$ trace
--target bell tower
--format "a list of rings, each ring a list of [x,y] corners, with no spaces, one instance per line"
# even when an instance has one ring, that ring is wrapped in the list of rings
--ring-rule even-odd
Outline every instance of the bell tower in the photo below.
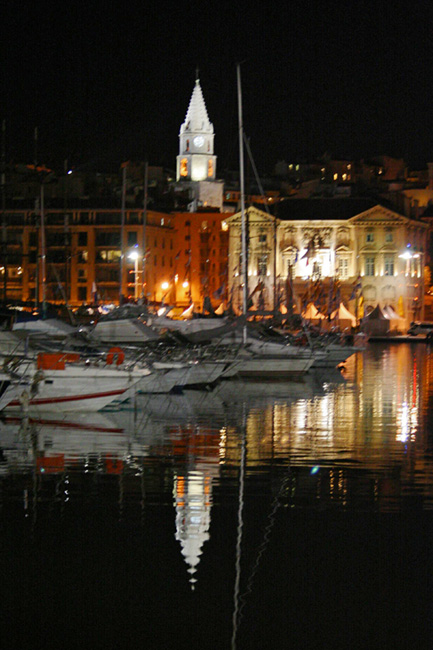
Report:
[[[177,157],[176,176],[176,181],[216,181],[216,155],[214,155],[214,130],[213,125],[209,120],[199,80],[197,76],[184,123],[180,126],[179,139],[179,153]]]

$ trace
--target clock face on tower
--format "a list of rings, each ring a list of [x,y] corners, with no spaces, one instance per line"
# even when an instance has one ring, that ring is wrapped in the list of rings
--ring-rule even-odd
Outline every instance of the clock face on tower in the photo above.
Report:
[[[204,137],[200,135],[194,137],[193,141],[195,146],[198,148],[200,148],[203,146],[204,142]]]

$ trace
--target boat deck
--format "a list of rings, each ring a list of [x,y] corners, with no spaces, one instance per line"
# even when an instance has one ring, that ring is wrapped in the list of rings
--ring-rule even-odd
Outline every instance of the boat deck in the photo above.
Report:
[[[381,342],[396,343],[431,343],[431,341],[427,340],[427,336],[424,334],[414,335],[416,336],[404,334],[406,335],[385,335],[371,336],[367,339],[369,343]]]

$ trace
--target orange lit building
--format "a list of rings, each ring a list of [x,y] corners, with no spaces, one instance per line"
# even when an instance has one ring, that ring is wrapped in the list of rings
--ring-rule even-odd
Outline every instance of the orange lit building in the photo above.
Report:
[[[173,282],[173,295],[178,305],[186,306],[193,302],[197,308],[202,306],[205,297],[209,295],[212,305],[216,308],[227,295],[228,243],[228,227],[225,219],[228,215],[218,212],[184,212],[172,214],[176,250],[175,271]]]
[[[126,210],[123,245],[121,247],[121,210],[45,210],[46,261],[46,300],[56,303],[64,303],[66,297],[72,306],[94,302],[96,292],[99,301],[118,304],[120,292],[125,298],[133,298],[137,281],[138,295],[150,301],[161,301],[166,292],[164,283],[169,281],[173,274],[175,262],[175,236],[172,216],[152,211],[147,212],[146,236],[143,241],[143,210]],[[5,215],[7,223],[7,296],[8,300],[41,301],[43,297],[42,286],[42,234],[39,215],[29,210],[8,210]],[[124,255],[121,291],[120,286],[121,250]],[[137,264],[128,256],[133,250],[139,254]],[[0,270],[4,278],[4,261]],[[143,257],[144,261],[144,284],[143,279]],[[0,277],[0,287],[4,282]]]

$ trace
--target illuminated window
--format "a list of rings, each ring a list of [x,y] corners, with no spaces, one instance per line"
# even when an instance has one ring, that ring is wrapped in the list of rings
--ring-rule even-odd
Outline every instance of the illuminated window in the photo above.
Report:
[[[365,275],[368,276],[374,276],[375,274],[375,261],[374,257],[366,257],[365,260]]]
[[[227,230],[228,232],[228,225],[226,221],[222,221],[221,223],[221,227],[222,231],[226,232]]]
[[[342,175],[342,180],[345,181],[347,180],[347,175],[348,174],[344,173]]]
[[[186,177],[188,174],[188,161],[186,158],[182,158],[180,162],[180,175],[184,177]]]
[[[338,173],[334,173],[333,178],[334,181],[338,180]]]
[[[338,257],[337,260],[337,264],[338,274],[341,279],[343,279],[348,278],[349,274],[348,273],[348,258]]]
[[[259,276],[266,276],[267,274],[268,259],[268,255],[267,254],[263,254],[258,257],[258,261],[257,270]]]
[[[213,175],[213,161],[214,160],[210,159],[208,161],[208,177],[212,177]]]
[[[384,259],[384,274],[388,276],[393,276],[394,274],[394,256],[392,255],[386,255]]]

